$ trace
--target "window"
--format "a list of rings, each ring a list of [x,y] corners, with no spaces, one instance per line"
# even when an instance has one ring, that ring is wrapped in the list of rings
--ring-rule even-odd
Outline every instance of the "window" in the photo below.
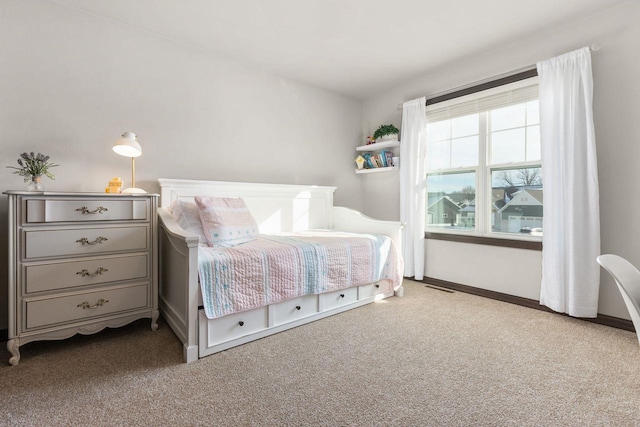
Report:
[[[542,235],[542,219],[543,215],[540,138],[537,90],[537,76],[502,85],[485,90],[427,105],[427,149],[426,170],[427,205],[426,214],[427,231],[471,234],[492,237],[525,238]]]
[[[431,227],[448,230],[452,229],[470,231],[474,231],[475,197],[475,186],[476,176],[475,172],[463,172],[461,173],[434,173],[427,176],[428,197],[427,202],[427,223]]]

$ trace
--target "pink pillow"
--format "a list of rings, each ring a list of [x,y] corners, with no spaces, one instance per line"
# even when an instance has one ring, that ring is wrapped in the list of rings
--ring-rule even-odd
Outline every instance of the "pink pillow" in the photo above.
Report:
[[[206,239],[209,245],[213,247],[230,247],[249,242],[257,238],[259,233],[259,230],[256,222],[246,206],[244,200],[240,198],[225,198],[201,196],[197,196],[194,198],[199,210],[200,218]]]

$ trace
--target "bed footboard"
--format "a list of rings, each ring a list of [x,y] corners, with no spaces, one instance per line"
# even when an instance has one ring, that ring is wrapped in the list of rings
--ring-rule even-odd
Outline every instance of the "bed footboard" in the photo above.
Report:
[[[159,238],[160,273],[159,288],[159,309],[168,324],[183,344],[183,355],[186,362],[198,360],[198,297],[199,293],[198,274],[198,251],[199,237],[183,230],[175,221],[169,212],[164,208],[160,208],[158,212],[160,229]]]
[[[376,220],[365,215],[358,211],[343,207],[333,207],[333,229],[340,231],[362,233],[381,234],[389,236],[394,241],[397,251],[398,257],[401,257],[402,245],[402,230],[404,226],[401,222],[395,221]],[[395,296],[402,297],[405,289],[401,286],[395,290]]]

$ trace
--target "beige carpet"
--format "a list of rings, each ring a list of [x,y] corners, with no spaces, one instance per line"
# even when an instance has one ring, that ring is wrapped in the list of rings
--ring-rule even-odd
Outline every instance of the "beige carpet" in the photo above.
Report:
[[[214,355],[188,365],[181,363],[181,345],[164,322],[157,332],[151,332],[147,321],[91,336],[82,336],[63,341],[34,343],[24,346],[19,366],[0,366],[0,425],[134,425],[167,426],[299,425],[514,426],[602,425],[621,426],[640,425],[640,349],[634,333],[460,293],[446,293],[406,280],[406,297],[392,299],[353,310]],[[2,349],[0,356],[6,365],[9,353]]]

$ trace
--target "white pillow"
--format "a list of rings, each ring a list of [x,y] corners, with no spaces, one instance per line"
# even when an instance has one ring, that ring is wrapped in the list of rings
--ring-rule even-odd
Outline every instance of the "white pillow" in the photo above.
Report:
[[[198,208],[195,203],[177,199],[169,207],[175,220],[184,230],[197,235],[200,238],[199,245],[203,246],[207,246],[207,240],[201,222]]]

